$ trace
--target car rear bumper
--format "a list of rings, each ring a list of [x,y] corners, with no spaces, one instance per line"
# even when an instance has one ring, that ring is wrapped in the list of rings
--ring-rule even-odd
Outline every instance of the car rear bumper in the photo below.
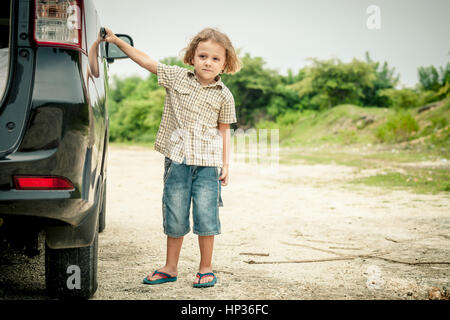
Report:
[[[81,143],[78,148],[74,147],[70,148],[71,157],[68,156],[68,150],[60,146],[57,151],[51,150],[44,150],[40,152],[19,153],[15,153],[16,157],[12,156],[8,159],[0,159],[0,179],[3,183],[0,192],[0,214],[38,217],[58,220],[75,227],[80,225],[98,201],[100,188],[103,181],[103,174],[99,173],[96,166],[91,171],[91,148],[85,149]],[[58,176],[68,178],[75,188],[71,190],[16,190],[13,180],[14,176]],[[63,161],[64,157],[71,161]]]
[[[94,204],[94,201],[87,201],[80,198],[76,199],[71,198],[71,191],[49,191],[27,190],[11,190],[9,191],[0,191],[0,214],[40,217],[54,219],[61,221],[74,226],[78,226],[84,218],[86,214]]]
[[[39,221],[39,224],[34,227],[45,230],[46,236],[46,242],[49,247],[53,249],[72,248],[82,247],[90,245],[94,239],[96,231],[98,227],[98,214],[102,204],[101,202],[104,185],[104,181],[99,181],[93,201],[88,201],[80,198],[72,199],[69,191],[34,191],[36,190],[23,191],[13,190],[0,192],[0,217],[2,220],[3,227],[8,227],[8,220],[14,220],[16,225],[18,220],[26,226],[33,221]]]

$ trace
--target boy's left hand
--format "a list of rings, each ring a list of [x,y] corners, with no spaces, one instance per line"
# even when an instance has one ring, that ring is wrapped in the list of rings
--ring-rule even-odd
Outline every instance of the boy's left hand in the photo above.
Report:
[[[222,168],[222,173],[219,178],[220,181],[221,179],[222,186],[224,186],[228,185],[228,181],[229,177],[228,175],[229,171],[228,169],[228,165],[224,165]]]

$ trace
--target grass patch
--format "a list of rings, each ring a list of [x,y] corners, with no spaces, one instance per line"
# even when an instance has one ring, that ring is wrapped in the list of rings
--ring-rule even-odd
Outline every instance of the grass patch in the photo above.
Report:
[[[320,151],[301,151],[300,153],[292,152],[280,152],[280,164],[297,164],[300,162],[307,164],[334,164],[341,165],[358,167],[363,168],[370,164],[364,163],[364,159],[362,159],[360,155],[341,152],[332,152],[324,150]]]
[[[352,166],[364,169],[383,166],[387,165],[427,161],[436,161],[440,158],[424,151],[420,152],[416,150],[403,150],[393,146],[383,151],[376,151],[372,148],[361,145],[355,145],[346,149],[337,147],[329,147],[318,150],[297,149],[289,150],[280,150],[280,163],[291,164],[301,162],[309,164],[335,164]]]
[[[401,189],[406,189],[415,193],[430,194],[436,194],[442,192],[450,192],[450,171],[443,169],[435,169],[431,170],[425,169],[419,169],[415,168],[414,170],[407,170],[407,174],[392,171],[384,174],[380,174],[368,177],[353,180],[351,183],[357,184],[362,183],[371,186],[373,186],[394,189],[398,188]]]
[[[392,147],[392,150],[377,151],[370,148],[363,149],[363,146],[354,146],[346,149],[338,147],[308,150],[307,148],[295,150],[286,150],[280,151],[280,164],[334,164],[355,167],[361,169],[376,169],[380,168],[388,172],[385,174],[380,174],[363,178],[352,180],[350,184],[362,184],[391,189],[405,189],[416,193],[429,194],[433,194],[450,191],[450,170],[443,168],[430,167],[426,168],[414,166],[406,166],[404,164],[428,161],[439,161],[440,157],[426,152],[418,152],[415,150],[404,150]],[[402,172],[398,172],[396,168],[401,168]]]
[[[416,150],[410,151],[401,150],[395,149],[391,149],[395,151],[382,151],[370,154],[363,156],[367,159],[378,160],[393,163],[406,163],[415,162],[430,161],[434,161],[438,159],[436,157],[425,152],[415,151]]]

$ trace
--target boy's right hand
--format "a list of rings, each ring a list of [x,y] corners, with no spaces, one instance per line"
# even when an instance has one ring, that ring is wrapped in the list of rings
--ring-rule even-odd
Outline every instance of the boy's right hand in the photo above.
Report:
[[[108,27],[104,27],[106,34],[103,40],[100,35],[100,29],[98,34],[101,41],[106,41],[106,42],[115,44],[119,49],[140,66],[146,69],[155,74],[157,74],[157,66],[158,62],[150,57],[145,53],[137,49],[133,46],[117,37]]]
[[[106,33],[105,37],[101,40],[111,43],[115,43],[116,39],[118,39],[117,37],[109,28],[105,27],[104,28],[106,32]]]

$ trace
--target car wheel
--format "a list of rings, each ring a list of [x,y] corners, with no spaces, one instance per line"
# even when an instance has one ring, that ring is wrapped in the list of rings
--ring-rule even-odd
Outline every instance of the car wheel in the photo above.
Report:
[[[107,192],[106,183],[106,179],[103,189],[104,187],[102,198],[102,203],[101,208],[99,214],[99,230],[98,230],[100,233],[104,231],[105,227],[106,217],[106,190]]]
[[[46,287],[50,296],[60,298],[77,298],[90,299],[98,288],[97,277],[98,249],[98,233],[97,231],[93,242],[90,246],[78,248],[58,249],[51,249],[46,244],[45,253],[45,269]]]

